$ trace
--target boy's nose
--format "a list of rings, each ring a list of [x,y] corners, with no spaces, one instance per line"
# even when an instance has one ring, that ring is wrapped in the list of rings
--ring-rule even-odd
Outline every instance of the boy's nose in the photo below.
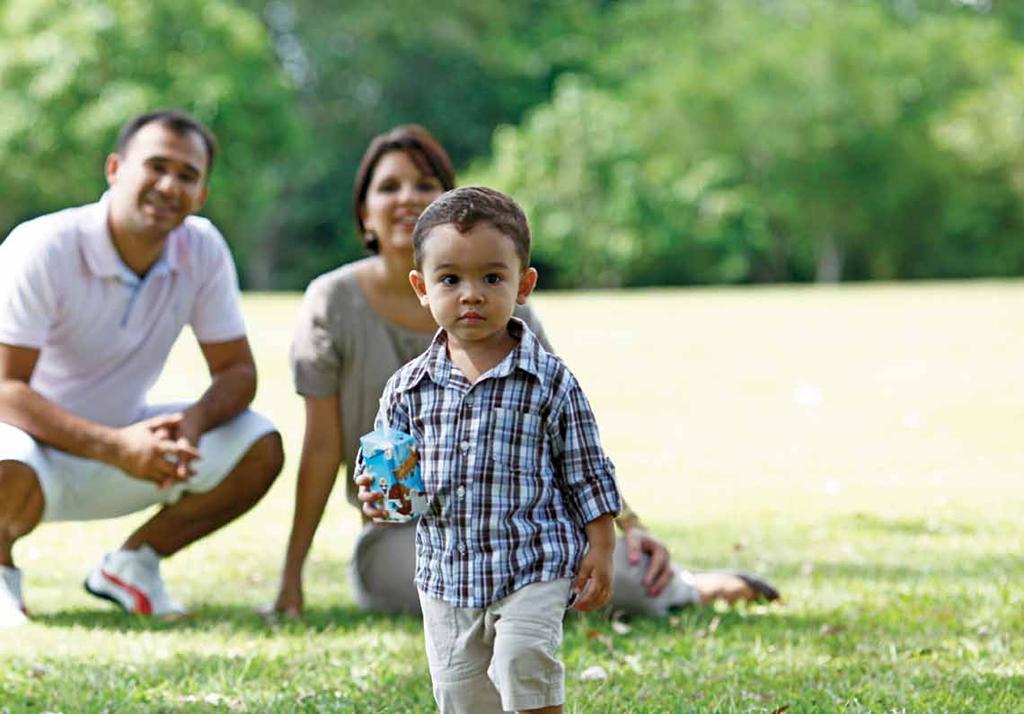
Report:
[[[479,303],[482,299],[482,293],[467,281],[464,285],[465,286],[462,291],[461,296],[462,301],[466,303]]]

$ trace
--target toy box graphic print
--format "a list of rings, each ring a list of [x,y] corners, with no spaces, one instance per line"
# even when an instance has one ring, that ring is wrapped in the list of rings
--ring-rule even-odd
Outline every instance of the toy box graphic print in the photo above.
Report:
[[[381,428],[362,436],[360,440],[365,472],[373,477],[372,489],[383,493],[385,498],[380,501],[380,507],[388,512],[388,517],[379,520],[389,522],[407,522],[423,514],[427,508],[427,498],[421,475],[415,443],[412,437],[404,432],[389,428]]]

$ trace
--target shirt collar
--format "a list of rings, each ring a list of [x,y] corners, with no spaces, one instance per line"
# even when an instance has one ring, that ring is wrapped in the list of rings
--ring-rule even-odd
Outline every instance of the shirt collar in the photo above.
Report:
[[[507,376],[517,369],[527,372],[543,383],[543,373],[541,368],[542,348],[539,342],[522,320],[512,316],[507,326],[508,332],[520,342],[503,360],[490,371],[490,377],[499,378]],[[421,357],[409,375],[408,388],[413,387],[425,377],[428,377],[438,385],[443,387],[447,385],[452,373],[452,363],[447,353],[447,332],[439,328],[427,350]]]
[[[88,207],[91,213],[86,223],[86,228],[81,246],[85,261],[92,273],[98,277],[118,277],[130,283],[139,282],[140,278],[124,263],[117,251],[110,233],[108,221],[109,205],[109,190],[100,197],[99,201]],[[168,235],[163,252],[157,261],[151,268],[148,275],[156,276],[177,270],[180,264],[176,236],[181,227],[179,226]]]
[[[492,376],[497,377],[507,376],[517,369],[531,374],[543,384],[543,373],[541,366],[542,349],[538,340],[521,319],[512,317],[507,327],[509,333],[520,342],[518,346],[500,363],[493,370]]]

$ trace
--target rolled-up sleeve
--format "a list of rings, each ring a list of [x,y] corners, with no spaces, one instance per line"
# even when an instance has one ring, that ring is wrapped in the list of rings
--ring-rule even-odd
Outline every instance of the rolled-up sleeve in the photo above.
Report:
[[[615,476],[614,465],[601,446],[598,427],[590,405],[579,385],[573,380],[558,410],[558,431],[555,446],[555,463],[569,508],[580,523],[586,524],[604,514],[617,515],[621,509],[621,500]]]

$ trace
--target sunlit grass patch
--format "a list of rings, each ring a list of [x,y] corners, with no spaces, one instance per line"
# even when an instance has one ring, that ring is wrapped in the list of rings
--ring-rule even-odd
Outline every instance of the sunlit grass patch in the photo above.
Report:
[[[781,588],[782,604],[682,611],[665,620],[570,615],[564,649],[571,712],[741,712],[1018,711],[1024,708],[1024,527],[1023,452],[1024,388],[1019,375],[1024,346],[1024,286],[1013,282],[938,285],[652,291],[539,295],[535,303],[556,345],[588,391],[627,498],[685,565],[756,571]],[[291,390],[285,351],[298,295],[246,297],[247,316],[261,373],[257,408],[273,415],[284,435],[289,459],[285,473],[264,501],[242,519],[163,564],[169,587],[195,610],[191,618],[168,623],[125,617],[80,589],[85,575],[103,552],[118,545],[145,514],[107,522],[43,525],[15,548],[34,624],[0,635],[0,705],[13,712],[284,711],[430,711],[432,700],[418,620],[365,614],[354,608],[345,572],[359,522],[339,490],[330,504],[305,572],[307,612],[303,620],[267,622],[256,611],[273,598],[289,529],[303,408]],[[188,339],[177,348],[154,399],[194,394],[205,381],[205,369]]]

